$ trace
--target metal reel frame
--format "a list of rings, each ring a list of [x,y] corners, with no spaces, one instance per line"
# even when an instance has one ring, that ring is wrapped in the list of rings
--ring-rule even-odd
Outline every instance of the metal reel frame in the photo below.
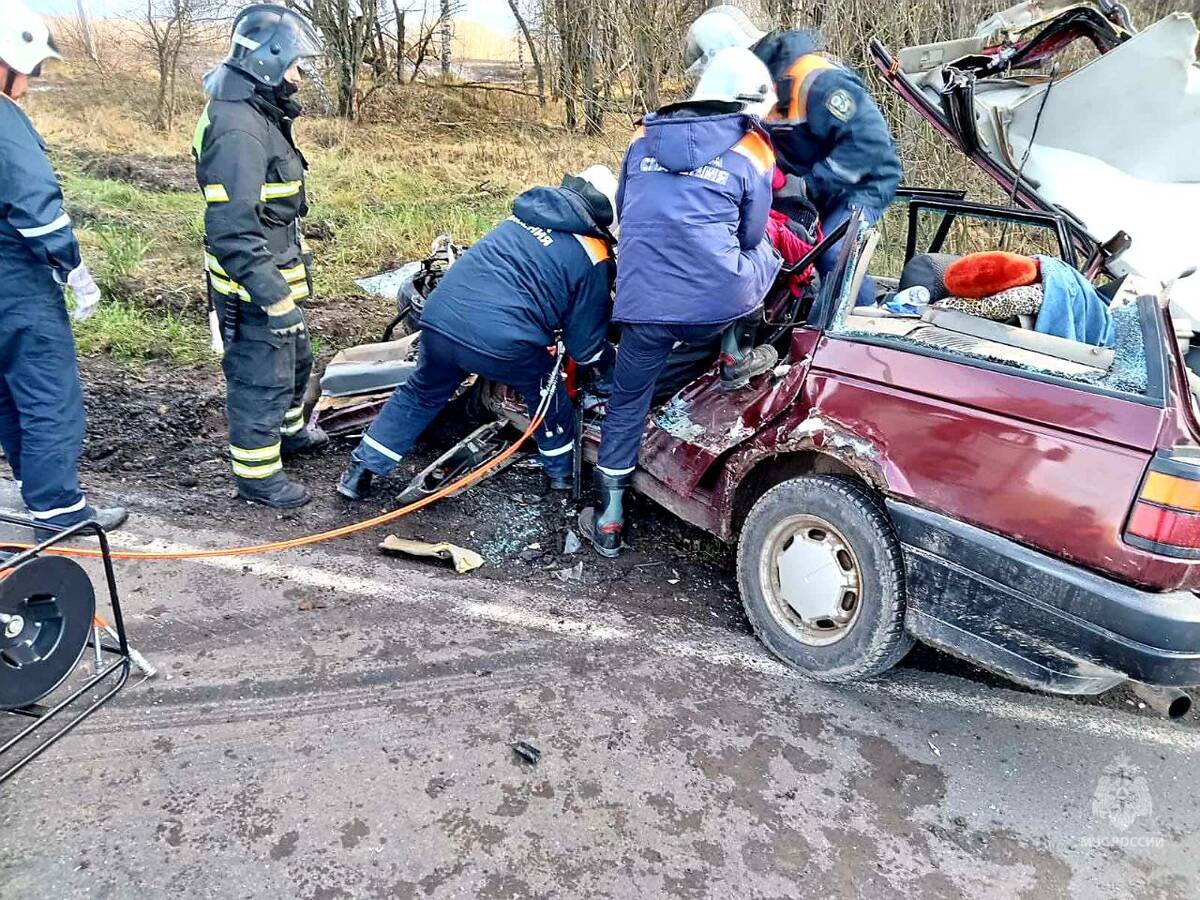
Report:
[[[37,704],[17,710],[0,710],[0,714],[24,717],[34,721],[0,746],[0,784],[5,783],[76,728],[108,702],[127,684],[133,663],[122,613],[108,539],[103,529],[92,519],[62,530],[51,538],[0,563],[0,573],[12,570],[26,562],[42,555],[56,545],[81,535],[93,535],[99,540],[112,613],[112,624],[117,636],[116,645],[100,640],[96,628],[92,629],[82,657],[87,658],[87,649],[93,649],[96,674],[52,707]],[[0,523],[32,528],[35,524],[29,519],[0,513]],[[89,701],[86,696],[99,688],[105,690],[102,695]],[[97,612],[101,604],[97,597]],[[109,665],[102,665],[107,657]]]

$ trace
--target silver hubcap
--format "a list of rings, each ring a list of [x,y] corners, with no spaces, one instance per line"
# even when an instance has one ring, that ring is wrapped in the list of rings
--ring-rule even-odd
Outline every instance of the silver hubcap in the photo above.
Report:
[[[842,639],[854,625],[859,614],[862,581],[858,562],[849,544],[831,524],[817,516],[802,515],[787,518],[775,526],[769,534],[761,561],[760,583],[764,586],[767,603],[775,620],[796,640],[812,646],[825,646]]]

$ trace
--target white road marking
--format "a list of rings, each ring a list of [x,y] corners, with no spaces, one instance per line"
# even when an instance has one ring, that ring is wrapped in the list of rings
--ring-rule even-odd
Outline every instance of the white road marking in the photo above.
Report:
[[[839,685],[838,690],[887,696],[906,703],[947,707],[996,719],[1100,737],[1161,746],[1188,753],[1200,753],[1200,733],[1107,709],[1088,708],[1049,696],[1022,695],[991,687],[970,691],[947,685],[934,686],[916,681],[911,674],[902,672],[876,681]],[[474,619],[517,628],[536,630],[598,643],[625,643],[639,645],[663,655],[803,682],[804,678],[773,658],[753,638],[736,636],[692,623],[685,626],[689,632],[704,632],[705,636],[684,638],[648,635],[631,626],[629,619],[609,610],[602,618],[589,609],[587,619],[537,609],[540,601],[532,595],[522,595],[529,605],[515,605],[453,596],[442,583],[428,586],[439,602],[457,605],[461,614]],[[346,573],[344,561],[328,560],[329,566],[291,564],[276,557],[216,557],[192,561],[205,566],[227,571],[247,571],[259,577],[285,579],[292,583],[399,603],[428,602],[414,589],[385,580]],[[183,552],[203,548],[162,540],[150,540],[123,531],[109,537],[115,548]],[[554,598],[555,610],[573,605],[569,598]],[[954,676],[935,676],[948,683]]]

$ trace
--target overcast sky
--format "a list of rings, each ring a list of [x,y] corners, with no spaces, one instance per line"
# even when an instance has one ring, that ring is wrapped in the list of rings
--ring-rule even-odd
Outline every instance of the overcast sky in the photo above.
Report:
[[[508,33],[516,27],[506,0],[466,0],[465,5],[467,17],[481,22],[497,30]],[[84,0],[94,15],[117,14],[126,13],[144,8],[145,0]],[[49,14],[73,13],[76,8],[76,0],[27,0],[35,10]],[[417,6],[421,0],[414,0],[408,5]]]

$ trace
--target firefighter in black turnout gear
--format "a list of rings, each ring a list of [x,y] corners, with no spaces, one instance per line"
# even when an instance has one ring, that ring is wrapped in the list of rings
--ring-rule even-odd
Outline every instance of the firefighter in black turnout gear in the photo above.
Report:
[[[198,182],[205,198],[205,256],[209,293],[223,339],[230,452],[240,497],[276,508],[296,508],[312,500],[310,492],[283,473],[282,457],[314,450],[329,440],[322,432],[304,426],[303,398],[312,368],[312,355],[303,312],[297,304],[312,292],[311,260],[300,227],[306,211],[305,160],[293,141],[292,123],[302,111],[295,98],[303,62],[321,54],[320,40],[309,24],[295,13],[278,5],[260,4],[246,8],[235,21],[229,57],[203,80],[209,100],[197,124],[193,144]]]

